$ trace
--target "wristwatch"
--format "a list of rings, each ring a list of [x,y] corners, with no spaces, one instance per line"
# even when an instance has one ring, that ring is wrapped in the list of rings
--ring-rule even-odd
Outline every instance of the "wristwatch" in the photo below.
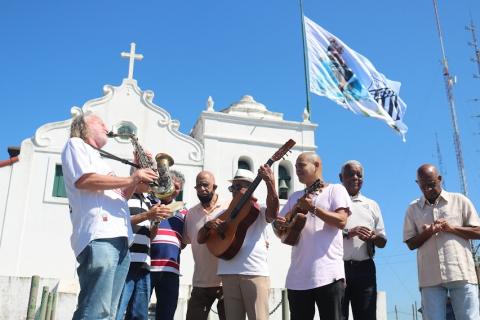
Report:
[[[343,239],[344,238],[348,238],[349,229],[346,228],[342,230]]]

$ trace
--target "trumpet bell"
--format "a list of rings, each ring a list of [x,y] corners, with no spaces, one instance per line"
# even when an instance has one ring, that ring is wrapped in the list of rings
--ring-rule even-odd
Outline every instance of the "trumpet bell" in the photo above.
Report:
[[[175,187],[172,180],[171,175],[170,177],[169,167],[174,164],[173,158],[169,155],[165,153],[158,153],[155,157],[157,164],[157,169],[159,177],[156,182],[151,188],[152,191],[158,199],[165,199],[172,195],[175,191]]]
[[[155,157],[155,159],[158,165],[160,163],[165,164],[169,167],[173,165],[174,163],[174,162],[173,158],[169,155],[165,153],[158,153]]]

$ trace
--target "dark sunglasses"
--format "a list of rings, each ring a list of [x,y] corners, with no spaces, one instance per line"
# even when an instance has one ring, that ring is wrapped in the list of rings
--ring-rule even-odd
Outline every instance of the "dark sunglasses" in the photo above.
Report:
[[[248,186],[247,185],[235,184],[230,186],[229,185],[228,190],[231,192],[235,191],[239,191],[244,188],[248,188]]]

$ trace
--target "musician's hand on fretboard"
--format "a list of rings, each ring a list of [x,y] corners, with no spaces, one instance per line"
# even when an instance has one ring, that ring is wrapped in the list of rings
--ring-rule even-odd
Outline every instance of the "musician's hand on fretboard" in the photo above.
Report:
[[[309,194],[308,194],[303,197],[299,199],[296,205],[297,209],[298,207],[298,212],[305,213],[305,214],[308,212],[314,212],[315,206],[314,207],[313,195]]]
[[[273,227],[279,231],[283,231],[287,228],[289,223],[287,221],[284,217],[279,216],[275,219],[273,223]]]

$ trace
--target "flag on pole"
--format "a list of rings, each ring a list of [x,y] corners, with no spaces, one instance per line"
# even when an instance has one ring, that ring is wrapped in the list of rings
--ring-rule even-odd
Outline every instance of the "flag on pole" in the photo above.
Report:
[[[378,72],[369,60],[347,46],[339,39],[305,16],[304,22],[308,55],[310,92],[318,95],[327,97],[343,107],[355,113],[385,121],[390,127],[399,132],[403,140],[408,129],[403,120],[407,105],[400,99],[399,94],[401,83],[387,79],[382,73]]]

